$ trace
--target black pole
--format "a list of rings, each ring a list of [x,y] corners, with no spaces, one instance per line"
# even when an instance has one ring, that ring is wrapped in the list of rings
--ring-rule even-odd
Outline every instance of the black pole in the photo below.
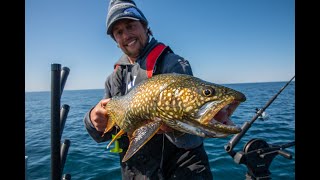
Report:
[[[232,138],[225,147],[225,149],[232,157],[235,155],[235,151],[234,153],[233,149],[235,146],[240,140],[251,126],[254,122],[265,110],[277,97],[289,84],[295,77],[294,75],[282,88],[278,91],[278,93],[273,96],[259,112],[254,116],[250,122],[245,122],[242,127],[242,131],[239,133],[233,136]]]
[[[60,180],[61,178],[61,169],[60,148],[60,138],[61,140],[60,131],[60,106],[61,86],[60,82],[61,78],[61,65],[59,64],[51,64],[51,180]]]
[[[70,70],[68,67],[62,67],[61,74],[61,95],[64,89],[65,84],[69,74]]]

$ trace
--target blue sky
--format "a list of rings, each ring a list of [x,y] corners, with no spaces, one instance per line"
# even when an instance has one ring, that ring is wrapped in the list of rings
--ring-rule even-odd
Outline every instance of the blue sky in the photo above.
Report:
[[[175,52],[189,61],[193,69],[194,76],[211,82],[223,84],[235,83],[258,82],[289,81],[295,74],[295,0],[201,0],[197,1],[181,0],[135,0],[136,4],[143,12],[147,19],[156,39],[170,46]],[[109,0],[25,0],[25,91],[49,91],[51,87],[51,63],[58,63],[71,69],[64,90],[87,89],[103,89],[106,77],[113,71],[113,65],[118,59],[122,53],[113,40],[106,34],[106,17]]]

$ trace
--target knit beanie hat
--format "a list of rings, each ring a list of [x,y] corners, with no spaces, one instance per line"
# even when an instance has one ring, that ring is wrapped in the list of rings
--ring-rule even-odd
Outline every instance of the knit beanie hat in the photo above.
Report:
[[[148,25],[148,21],[147,20],[143,14],[136,6],[135,2],[131,0],[110,0],[107,17],[106,23],[107,27],[107,33],[108,35],[112,35],[112,27],[116,21],[120,20],[121,19],[128,19],[139,20],[143,22],[147,25]]]

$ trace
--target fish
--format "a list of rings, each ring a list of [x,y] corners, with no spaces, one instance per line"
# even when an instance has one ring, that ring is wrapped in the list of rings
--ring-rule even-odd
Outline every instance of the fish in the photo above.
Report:
[[[246,96],[241,92],[222,85],[206,81],[192,75],[173,73],[159,74],[142,81],[135,86],[125,95],[112,97],[105,107],[108,119],[106,127],[102,136],[109,131],[115,126],[121,130],[112,138],[107,147],[108,148],[117,138],[126,133],[129,138],[130,143],[122,162],[127,161],[157,133],[162,125],[166,125],[178,132],[191,134],[206,138],[221,138],[241,132],[241,128],[233,123],[230,117],[241,103],[246,101]]]

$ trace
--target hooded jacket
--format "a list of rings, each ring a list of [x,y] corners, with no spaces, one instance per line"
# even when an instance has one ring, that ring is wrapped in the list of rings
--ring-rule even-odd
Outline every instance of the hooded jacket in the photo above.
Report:
[[[121,96],[127,94],[133,86],[139,83],[143,80],[147,78],[146,67],[146,57],[151,51],[159,42],[152,37],[134,64],[130,64],[127,55],[123,54],[114,66],[115,70],[107,78],[105,82],[105,91],[104,98],[110,98],[114,96]],[[168,47],[160,56],[157,60],[152,74],[176,73],[193,75],[192,70],[188,61],[176,54]],[[185,134],[181,136],[176,137],[173,132],[170,133],[165,133],[166,137],[177,147],[180,148],[189,149],[197,147],[203,143],[203,139],[204,138],[189,134]],[[103,142],[111,139],[111,134],[116,134],[116,128],[113,128],[113,130],[107,133],[101,138],[102,132],[98,132],[94,127],[91,121],[89,116],[90,112],[94,107],[88,112],[86,114],[84,118],[85,127],[92,138],[97,142]],[[119,140],[120,142],[120,147],[126,149],[128,145],[128,140],[122,140],[122,136]],[[153,138],[144,146],[148,146],[149,143]]]

